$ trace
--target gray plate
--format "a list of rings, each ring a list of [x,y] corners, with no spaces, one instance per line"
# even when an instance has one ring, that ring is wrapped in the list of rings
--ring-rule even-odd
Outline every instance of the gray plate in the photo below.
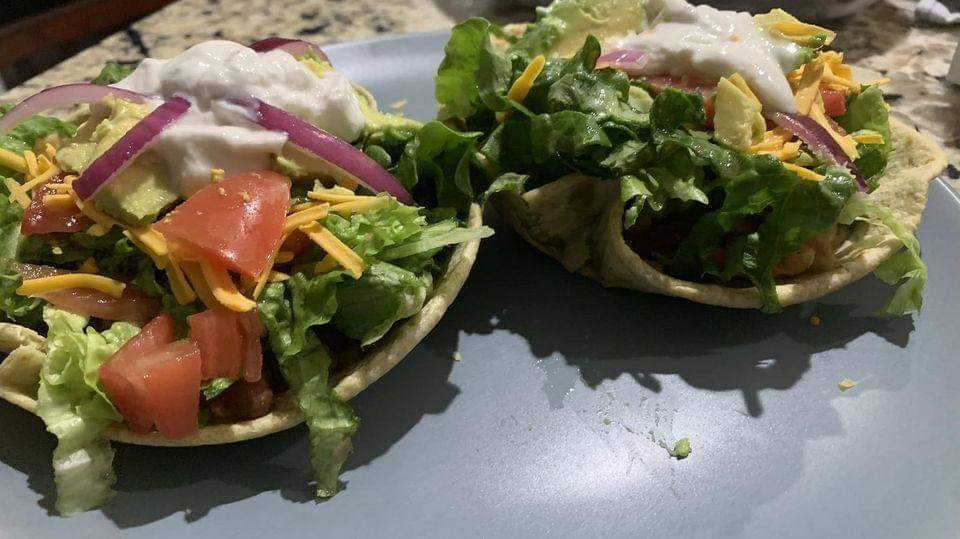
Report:
[[[49,461],[54,442],[37,419],[4,403],[0,409],[0,536],[103,537],[119,528],[136,537],[300,536],[629,535],[789,537],[952,537],[960,524],[960,468],[954,453],[960,445],[960,332],[956,327],[956,268],[960,266],[960,200],[939,180],[933,184],[921,235],[930,274],[923,316],[883,321],[868,316],[891,291],[871,276],[821,301],[773,316],[703,306],[674,299],[606,289],[563,270],[503,228],[482,246],[478,264],[460,297],[434,332],[396,369],[353,401],[363,424],[344,474],[345,491],[319,505],[311,498],[305,429],[300,428],[264,439],[227,446],[190,449],[118,448],[119,495],[106,508],[70,519],[49,516],[54,494]],[[432,80],[446,36],[426,35],[330,47],[331,57],[341,70],[377,95],[382,106],[407,98],[407,113],[423,119],[433,115]],[[677,462],[661,447],[683,436],[692,439],[693,455]],[[846,377],[860,382],[842,394],[836,384]],[[807,322],[813,312],[824,320],[818,328]]]

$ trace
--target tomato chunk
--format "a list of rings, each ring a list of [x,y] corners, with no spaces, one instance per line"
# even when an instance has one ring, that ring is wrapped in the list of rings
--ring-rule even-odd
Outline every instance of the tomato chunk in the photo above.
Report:
[[[821,89],[820,94],[823,101],[825,114],[830,117],[835,117],[842,116],[846,111],[845,98],[846,100],[845,92],[840,90]]]
[[[185,437],[198,429],[199,396],[201,377],[201,353],[193,339],[170,342],[173,336],[173,319],[166,313],[145,326],[143,330],[99,368],[101,382],[111,401],[115,404],[131,430],[142,434],[150,431],[154,425],[163,436],[171,439]]]
[[[242,356],[242,338],[239,329],[237,313],[226,309],[217,308],[207,310],[197,314],[187,317],[187,322],[190,328],[190,335],[197,343],[201,352],[201,364],[202,376],[204,380],[216,378],[228,378],[234,380],[238,379],[240,375]]]
[[[53,189],[48,187],[49,183],[61,183],[62,179],[58,176],[41,187],[34,190],[31,202],[24,212],[21,224],[21,233],[25,235],[56,233],[69,233],[83,231],[92,224],[76,207],[64,208],[59,208],[43,204],[43,196],[58,193]]]
[[[239,324],[243,341],[242,371],[245,382],[255,382],[262,379],[262,374],[263,358],[260,337],[262,334],[262,329],[258,313],[256,309],[243,313],[239,313]]]
[[[197,192],[153,226],[165,236],[175,249],[187,257],[201,257],[252,278],[258,276],[267,266],[270,256],[277,248],[282,238],[282,231],[289,200],[289,185],[284,177],[270,170],[236,175],[217,183],[210,184]]]
[[[168,344],[150,356],[153,362],[146,370],[143,378],[148,405],[152,413],[157,430],[164,436],[171,439],[181,438],[198,431],[198,420],[201,378],[201,352],[193,340],[185,339]]]
[[[259,318],[256,310],[245,313],[238,313],[225,309],[215,308],[187,317],[191,337],[198,343],[202,359],[202,375],[204,380],[222,377],[237,380],[242,376],[246,381],[252,382],[261,379],[262,363],[262,351],[259,338],[261,331]]]
[[[59,290],[37,295],[39,297],[64,310],[79,315],[115,321],[130,321],[141,325],[152,319],[161,310],[161,303],[156,299],[150,297],[131,285],[127,285],[119,299],[96,290],[85,288],[74,288]],[[32,279],[67,273],[70,272],[47,266],[22,263],[17,263],[12,266],[24,279]]]
[[[142,434],[149,433],[153,426],[153,421],[143,393],[144,387],[134,380],[130,380],[127,375],[139,366],[142,358],[147,356],[173,340],[174,326],[173,318],[166,312],[144,325],[140,332],[125,344],[105,363],[99,369],[100,382],[132,431]]]

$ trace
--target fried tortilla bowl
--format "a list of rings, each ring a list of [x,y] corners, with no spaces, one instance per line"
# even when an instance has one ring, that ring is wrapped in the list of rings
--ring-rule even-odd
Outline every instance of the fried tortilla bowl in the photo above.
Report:
[[[607,287],[618,287],[679,297],[700,303],[736,308],[761,308],[762,294],[754,287],[732,287],[686,281],[669,276],[636,254],[626,243],[623,236],[623,207],[616,182],[606,182],[580,175],[571,175],[523,194],[505,191],[490,198],[500,214],[523,238],[546,254],[558,260],[570,271],[575,271],[594,279]],[[892,147],[887,168],[880,178],[878,188],[868,196],[870,200],[888,208],[914,233],[919,225],[926,202],[929,183],[946,167],[946,156],[936,143],[902,123],[890,118]],[[826,271],[809,271],[778,281],[777,292],[781,306],[797,304],[821,297],[856,281],[876,269],[879,264],[902,248],[902,244],[884,227],[859,221],[845,240],[835,247],[836,266]]]
[[[402,360],[437,324],[462,287],[475,261],[480,239],[457,245],[453,251],[431,295],[417,314],[398,323],[379,342],[367,349],[359,361],[333,373],[331,377],[338,395],[344,399],[350,399],[377,380]],[[191,446],[223,444],[257,438],[294,427],[304,421],[293,395],[289,392],[276,398],[273,410],[267,415],[254,420],[201,427],[197,433],[174,441],[154,432],[144,435],[135,434],[122,425],[114,425],[105,433],[109,439],[126,443],[153,446]],[[0,351],[10,353],[0,364],[0,398],[33,413],[36,411],[40,368],[43,360],[44,337],[28,328],[11,323],[0,323]],[[466,224],[471,228],[478,228],[483,224],[480,206],[472,205]]]

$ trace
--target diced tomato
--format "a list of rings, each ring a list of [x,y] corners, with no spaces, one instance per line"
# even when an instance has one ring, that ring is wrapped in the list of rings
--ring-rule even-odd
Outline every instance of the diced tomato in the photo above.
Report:
[[[147,369],[143,378],[149,407],[153,413],[154,422],[158,431],[164,436],[171,439],[181,438],[198,431],[199,398],[201,379],[201,352],[193,340],[185,339],[168,344],[151,356],[153,362]]]
[[[74,288],[45,293],[37,296],[57,307],[74,314],[114,321],[120,320],[143,324],[153,318],[161,310],[161,303],[156,299],[148,296],[138,289],[128,284],[119,299],[96,290],[85,288]],[[69,272],[46,266],[18,263],[13,267],[25,279],[40,278]]]
[[[187,318],[191,336],[197,343],[201,351],[203,380],[222,377],[237,380],[242,376],[245,380],[252,382],[261,379],[262,363],[262,353],[260,339],[261,328],[257,311],[253,310],[246,313],[238,313],[225,309],[218,308],[207,310]]]
[[[99,369],[99,374],[102,385],[132,431],[142,434],[149,433],[153,426],[153,420],[144,396],[142,384],[129,380],[127,376],[129,372],[139,366],[142,358],[148,356],[173,340],[174,324],[173,318],[165,312],[144,326],[140,332],[125,344],[105,363]]]
[[[123,347],[99,369],[101,381],[112,402],[117,406],[131,430],[140,433],[149,432],[154,425],[163,436],[173,439],[185,437],[198,429],[199,398],[201,375],[201,354],[196,342],[188,339],[171,342],[159,343],[163,339],[172,338],[172,319],[159,321],[170,315],[163,315],[146,326],[139,336]],[[157,326],[148,330],[155,321]]]
[[[260,337],[262,334],[262,329],[257,309],[255,309],[239,315],[239,325],[243,339],[243,346],[242,369],[244,379],[248,382],[255,382],[262,379],[262,374],[263,358]]]
[[[821,89],[820,94],[823,101],[825,114],[830,117],[835,117],[842,116],[846,111],[846,106],[845,102],[846,98],[845,92],[839,90]]]
[[[187,322],[190,328],[190,335],[197,343],[200,349],[202,361],[201,366],[203,379],[224,378],[235,380],[240,377],[242,357],[242,338],[239,327],[237,313],[226,309],[215,308],[187,317]]]
[[[277,249],[282,237],[282,231],[289,200],[289,185],[284,177],[270,170],[236,175],[217,183],[210,184],[197,192],[153,226],[166,237],[175,249],[191,257],[201,257],[252,278],[256,277],[266,268],[271,254]]]
[[[66,233],[79,232],[89,227],[92,223],[76,207],[60,209],[43,204],[43,196],[57,193],[56,191],[46,185],[34,190],[31,202],[24,212],[21,225],[21,233],[25,235],[55,233],[61,232]],[[60,183],[61,179],[58,175],[49,183]]]

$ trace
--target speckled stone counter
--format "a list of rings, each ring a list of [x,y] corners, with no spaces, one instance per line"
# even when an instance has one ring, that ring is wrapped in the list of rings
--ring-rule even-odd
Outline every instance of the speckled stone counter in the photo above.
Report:
[[[531,10],[502,9],[503,3],[490,0],[393,0],[386,2],[371,0],[251,0],[247,1],[180,0],[42,74],[11,90],[0,99],[7,101],[19,99],[47,85],[93,78],[106,60],[136,60],[145,56],[168,57],[196,42],[217,38],[248,42],[272,35],[301,36],[321,42],[339,42],[370,38],[382,34],[395,34],[436,30],[450,27],[455,20],[471,14],[497,15],[500,22],[531,14]],[[862,13],[830,25],[841,34],[836,47],[845,50],[849,61],[880,72],[892,79],[887,89],[896,114],[921,131],[937,138],[948,152],[951,165],[946,174],[960,187],[960,86],[950,86],[944,79],[960,33],[960,24],[950,27],[914,26],[911,0],[880,0]]]

